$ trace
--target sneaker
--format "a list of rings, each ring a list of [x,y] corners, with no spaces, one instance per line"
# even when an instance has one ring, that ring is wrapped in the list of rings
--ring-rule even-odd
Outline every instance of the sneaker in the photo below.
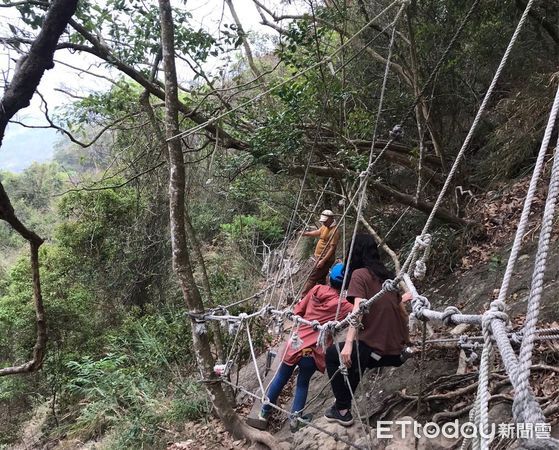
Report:
[[[349,409],[344,415],[341,415],[335,405],[326,410],[324,415],[329,422],[336,422],[346,427],[350,426],[354,423],[353,417]]]
[[[270,416],[271,411],[266,412],[261,410],[257,416],[249,416],[246,420],[247,424],[254,428],[261,430],[266,430],[268,425],[268,420]]]
[[[289,425],[291,433],[295,433],[299,430],[307,425],[307,423],[301,421],[295,418],[293,418],[289,420]],[[313,416],[312,414],[308,414],[301,416],[301,417],[304,421],[309,422],[312,420]]]
[[[271,413],[271,410],[267,410],[261,409],[258,416],[259,420],[266,421],[268,421],[269,418]]]

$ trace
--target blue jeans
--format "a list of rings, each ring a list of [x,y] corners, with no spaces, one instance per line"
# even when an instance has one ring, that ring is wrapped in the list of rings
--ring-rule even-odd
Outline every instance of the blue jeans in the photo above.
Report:
[[[306,356],[301,358],[297,364],[299,368],[294,398],[291,412],[303,411],[307,398],[310,379],[317,369],[313,356]],[[282,362],[274,378],[269,387],[267,395],[271,403],[276,404],[278,398],[281,392],[291,377],[296,365],[291,366]],[[261,410],[266,413],[273,408],[269,405],[264,405]]]

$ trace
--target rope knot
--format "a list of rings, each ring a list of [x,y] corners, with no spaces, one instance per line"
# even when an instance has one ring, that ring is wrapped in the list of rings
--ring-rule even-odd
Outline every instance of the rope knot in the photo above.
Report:
[[[294,314],[291,310],[287,309],[283,311],[282,315],[284,319],[291,320]]]
[[[336,327],[338,323],[337,321],[329,321],[319,327],[319,333],[317,339],[317,347],[325,351],[328,345],[328,337],[335,335]]]
[[[348,368],[342,363],[341,365],[340,363],[339,369],[340,373],[345,377],[349,376],[348,375]]]
[[[490,309],[494,311],[498,311],[502,312],[505,311],[506,307],[505,303],[503,301],[497,300],[493,300],[490,305]]]
[[[505,323],[509,323],[509,318],[505,310],[505,305],[503,301],[495,300],[491,302],[489,310],[484,313],[482,317],[482,328],[485,330],[490,328],[489,326],[493,320],[500,320]]]
[[[188,314],[193,322],[194,324],[194,331],[197,335],[201,335],[206,333],[207,332],[206,323],[206,319],[203,312],[188,312]]]
[[[248,319],[248,314],[243,312],[244,313],[240,313],[238,317],[240,321],[244,321]]]
[[[317,320],[313,320],[311,323],[311,327],[312,327],[314,331],[318,331],[320,327],[320,322]]]
[[[427,269],[426,265],[424,261],[420,259],[415,262],[414,274],[414,278],[419,279],[417,280],[422,280],[424,279],[426,275]]]
[[[284,326],[284,322],[281,318],[275,322],[274,331],[275,335],[279,335],[283,334]]]
[[[205,323],[205,321],[201,320],[200,321],[196,321],[195,326],[195,333],[198,335],[202,335],[207,333],[207,329]]]
[[[416,318],[420,320],[426,320],[426,319],[423,313],[423,309],[430,309],[431,305],[429,301],[425,296],[418,295],[412,299],[412,310]]]
[[[393,280],[389,279],[387,279],[383,282],[382,287],[382,289],[388,292],[399,292],[399,287],[397,283]]]
[[[522,329],[518,331],[511,334],[510,339],[512,343],[519,346],[521,345],[524,337],[524,330]]]
[[[292,334],[291,341],[291,348],[295,349],[293,350],[298,350],[302,347],[304,343],[302,339],[300,337],[297,331],[296,331]]]
[[[347,317],[349,325],[355,328],[355,329],[359,329],[361,326],[361,321],[359,316],[355,315],[356,316],[350,315]]]
[[[470,366],[471,366],[478,360],[479,356],[476,352],[472,350],[472,351],[469,356],[469,357],[466,358],[466,364]]]
[[[461,314],[460,310],[457,307],[453,306],[449,306],[443,311],[442,316],[442,321],[445,326],[452,326],[454,323],[452,319],[453,314]]]
[[[461,348],[468,346],[469,344],[470,339],[468,335],[460,335],[458,339],[457,346]]]
[[[235,335],[238,331],[240,327],[240,322],[234,319],[230,319],[228,322],[228,333],[231,335]]]
[[[398,124],[393,127],[393,129],[389,132],[390,138],[392,138],[394,140],[398,140],[402,138],[404,134],[404,132],[402,126],[399,124]]]
[[[432,242],[432,238],[430,234],[426,233],[427,234],[420,235],[415,238],[416,243],[421,250],[425,249],[429,246],[430,246]]]

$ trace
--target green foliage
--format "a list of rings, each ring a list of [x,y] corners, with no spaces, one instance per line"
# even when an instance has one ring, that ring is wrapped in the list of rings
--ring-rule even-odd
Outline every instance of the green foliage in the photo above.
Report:
[[[232,239],[237,240],[243,239],[244,240],[255,241],[276,242],[280,240],[283,234],[283,231],[276,218],[271,218],[263,219],[252,216],[241,215],[235,217],[233,222],[228,224],[223,224],[221,227],[223,231],[229,235]]]
[[[35,328],[32,298],[31,272],[29,261],[25,258],[18,261],[10,270],[7,277],[0,285],[0,354],[10,361],[24,361],[28,359],[30,351],[34,343]]]
[[[0,171],[0,180],[11,199],[13,207],[21,221],[40,235],[44,237],[50,237],[57,217],[52,212],[52,208],[54,195],[60,193],[67,177],[63,174],[59,165],[55,163],[48,163],[44,164],[32,163],[22,174],[16,174]],[[7,254],[22,246],[23,240],[2,221],[0,225],[0,251]]]
[[[87,439],[99,436],[111,429],[116,448],[129,448],[141,445],[155,445],[159,438],[158,427],[169,421],[196,420],[206,415],[209,411],[206,397],[201,387],[182,375],[184,363],[191,358],[190,331],[185,327],[186,322],[182,314],[170,310],[166,314],[156,313],[134,319],[129,317],[119,329],[115,329],[109,337],[108,353],[96,359],[90,356],[66,362],[67,380],[64,386],[62,402],[72,409],[78,401],[85,406],[80,409],[76,420],[67,425],[71,434]],[[169,399],[166,395],[170,388],[174,398]]]
[[[490,186],[496,181],[515,178],[524,174],[533,162],[541,141],[541,131],[545,126],[548,116],[547,107],[553,91],[548,82],[548,76],[538,74],[530,78],[529,83],[524,90],[501,100],[496,106],[490,121],[486,124],[487,136],[486,143],[477,156],[479,163],[479,167],[474,176],[474,182]]]

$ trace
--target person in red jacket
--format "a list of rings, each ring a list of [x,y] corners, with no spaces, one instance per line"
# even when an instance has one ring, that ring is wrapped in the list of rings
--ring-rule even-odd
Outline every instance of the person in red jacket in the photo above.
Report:
[[[294,398],[291,410],[292,414],[299,413],[303,411],[307,398],[310,380],[312,376],[317,370],[324,373],[325,369],[325,356],[323,350],[316,345],[319,332],[308,325],[302,324],[287,343],[287,347],[277,372],[269,387],[267,393],[270,403],[275,404],[281,392],[291,377],[295,368],[299,368]],[[349,314],[353,307],[346,299],[340,299],[340,291],[343,280],[343,263],[337,263],[331,269],[329,279],[331,285],[315,285],[307,294],[294,308],[294,314],[300,316],[309,321],[317,321],[322,324],[335,319],[341,320]],[[268,403],[262,407],[260,414],[260,420],[267,420],[272,409]],[[293,432],[297,430],[299,423],[295,416],[291,416],[290,427]],[[302,417],[310,420],[309,416]]]

